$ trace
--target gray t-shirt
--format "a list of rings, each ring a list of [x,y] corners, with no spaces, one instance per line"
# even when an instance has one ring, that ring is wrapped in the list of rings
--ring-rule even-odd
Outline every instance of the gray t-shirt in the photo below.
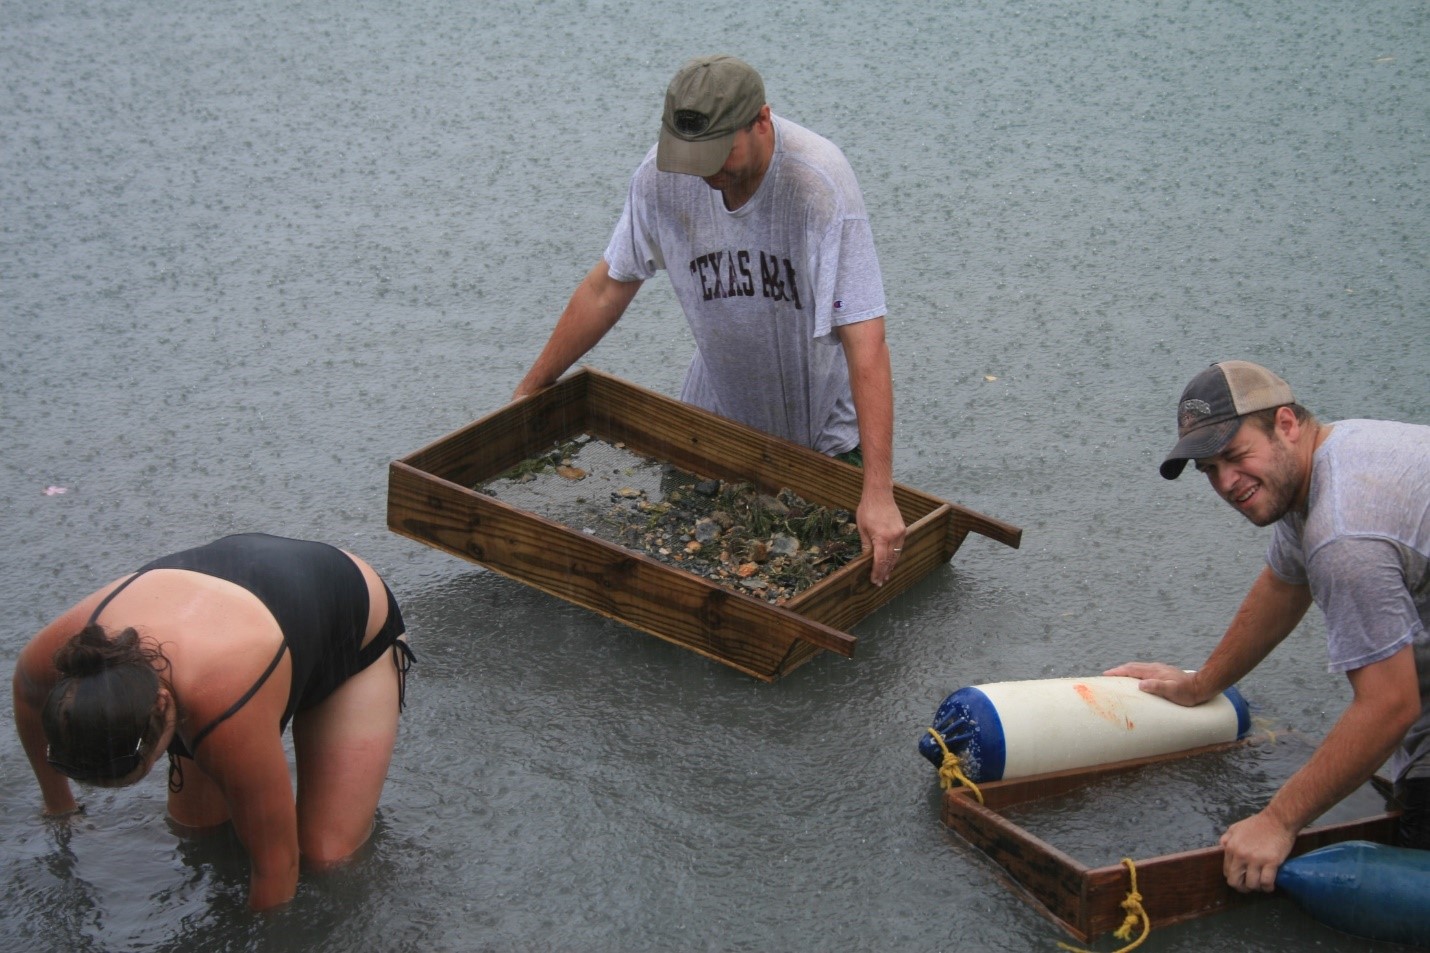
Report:
[[[1337,423],[1315,454],[1306,515],[1289,514],[1276,524],[1267,557],[1268,566],[1284,581],[1308,586],[1326,618],[1330,672],[1352,671],[1388,657],[1413,644],[1420,684],[1422,714],[1391,761],[1393,779],[1430,777],[1430,610],[1430,427],[1385,421],[1349,420]]]
[[[726,210],[721,193],[695,176],[658,171],[653,148],[633,175],[625,207],[604,256],[612,278],[643,281],[666,269],[690,326],[697,348],[688,368],[680,399],[827,454],[842,453],[858,445],[859,439],[845,356],[834,331],[835,327],[885,316],[885,302],[881,274],[860,188],[847,161],[835,144],[789,121],[774,116],[775,148],[769,167],[755,195],[736,211]]]

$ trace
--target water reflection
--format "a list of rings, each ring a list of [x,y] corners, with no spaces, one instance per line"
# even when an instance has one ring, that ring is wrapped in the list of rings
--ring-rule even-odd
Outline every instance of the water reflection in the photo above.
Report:
[[[1234,823],[1260,811],[1277,789],[1307,760],[1316,747],[1316,741],[1292,730],[1252,734],[1247,744],[1228,750],[1147,767],[1059,796],[1011,808],[1002,814],[1035,836],[1090,867],[1113,866],[1126,856],[1142,859],[1217,846],[1221,834]],[[1371,818],[1387,810],[1387,800],[1368,783],[1315,821],[1319,825]]]
[[[1424,5],[1310,2],[954,5],[801,0],[774,6],[562,0],[539,4],[354,4],[13,2],[1,7],[0,306],[7,337],[0,354],[0,491],[6,502],[0,588],[13,595],[4,656],[79,594],[161,552],[242,529],[329,540],[371,557],[403,600],[419,656],[371,854],[334,878],[304,876],[295,903],[268,919],[246,914],[239,858],[219,843],[177,843],[162,821],[162,782],[93,805],[59,843],[44,823],[6,705],[0,707],[0,948],[32,950],[668,949],[687,950],[1043,949],[1058,936],[939,823],[936,779],[913,745],[939,701],[962,684],[1091,673],[1138,655],[1198,664],[1257,570],[1265,540],[1195,485],[1167,486],[1155,475],[1176,394],[1197,365],[1235,355],[1277,367],[1324,415],[1428,419],[1430,275],[1422,265],[1430,168],[1423,161]],[[776,110],[840,142],[861,177],[889,293],[900,481],[1025,527],[1018,552],[971,538],[953,563],[859,625],[856,659],[820,658],[769,686],[388,532],[385,465],[503,403],[610,234],[630,172],[654,139],[662,87],[677,64],[700,49],[738,52],[762,69]],[[1319,738],[1344,705],[1345,683],[1325,674],[1318,621],[1308,621],[1244,688],[1277,721]],[[676,391],[690,344],[669,291],[653,281],[591,365],[668,394]],[[1362,949],[1275,902],[1154,933],[1149,949]],[[1198,838],[1253,801],[1233,767],[1150,805],[1104,806],[1106,835],[1183,805]]]

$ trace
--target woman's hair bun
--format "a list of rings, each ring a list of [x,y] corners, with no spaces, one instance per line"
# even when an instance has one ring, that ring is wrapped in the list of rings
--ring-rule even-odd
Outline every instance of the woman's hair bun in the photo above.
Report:
[[[90,624],[65,643],[54,655],[54,664],[62,677],[79,678],[95,675],[115,666],[139,662],[147,664],[153,653],[142,645],[139,634],[131,627],[125,628],[112,639],[101,625]]]

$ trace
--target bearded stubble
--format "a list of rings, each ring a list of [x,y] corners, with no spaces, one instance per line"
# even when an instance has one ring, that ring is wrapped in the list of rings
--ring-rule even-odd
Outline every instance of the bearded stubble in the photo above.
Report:
[[[1278,434],[1271,437],[1272,448],[1272,461],[1261,483],[1261,490],[1268,498],[1260,516],[1248,512],[1243,515],[1259,528],[1274,524],[1292,510],[1301,481],[1295,455],[1291,447]]]

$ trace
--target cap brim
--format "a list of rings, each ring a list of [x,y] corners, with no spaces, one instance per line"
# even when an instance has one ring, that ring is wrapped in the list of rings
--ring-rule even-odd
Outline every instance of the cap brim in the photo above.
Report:
[[[1164,479],[1173,480],[1181,474],[1188,460],[1195,460],[1213,456],[1220,452],[1232,438],[1240,427],[1242,421],[1239,417],[1198,428],[1179,440],[1160,466],[1160,473]]]
[[[722,168],[732,148],[736,132],[710,139],[694,141],[681,139],[663,127],[657,146],[656,165],[660,171],[707,177],[714,175]]]

